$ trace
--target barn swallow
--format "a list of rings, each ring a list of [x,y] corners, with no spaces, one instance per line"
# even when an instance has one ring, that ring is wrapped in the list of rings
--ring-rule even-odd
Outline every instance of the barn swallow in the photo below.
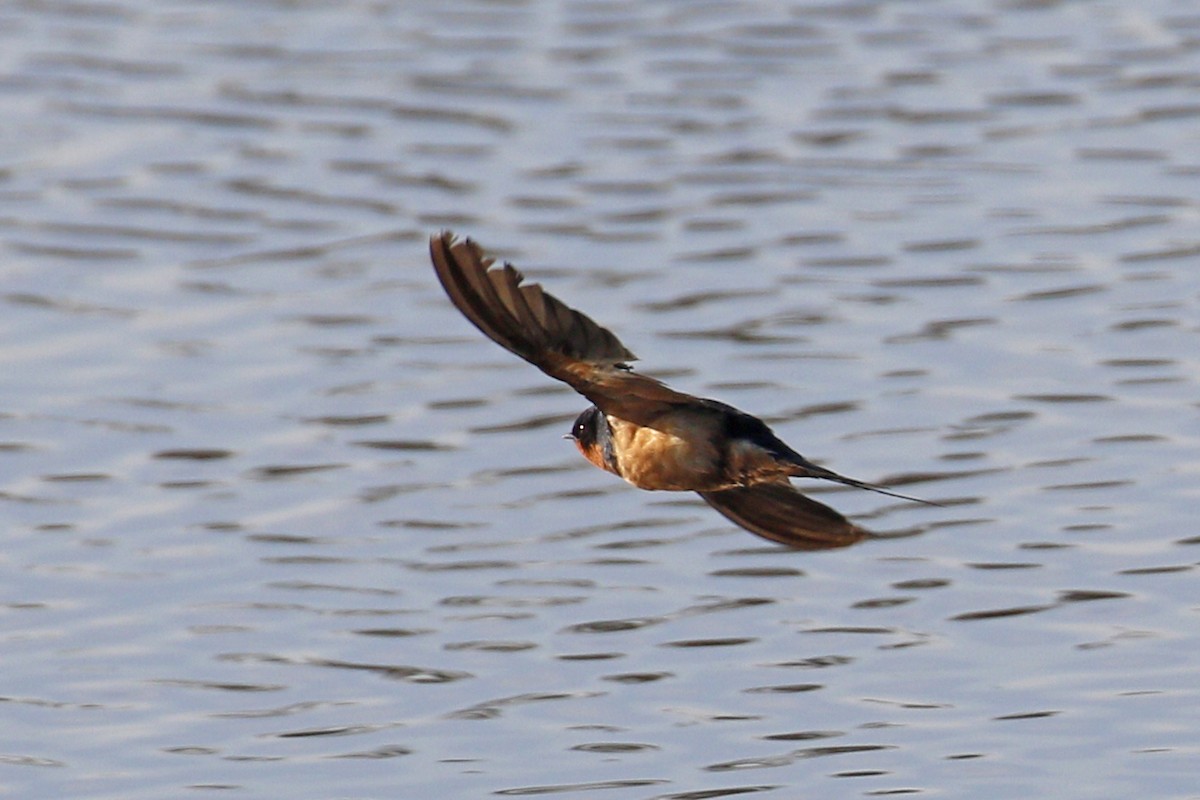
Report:
[[[799,549],[823,549],[851,545],[870,534],[833,509],[804,496],[792,486],[790,477],[817,478],[925,503],[840,474],[811,462],[780,440],[763,421],[722,402],[681,393],[629,367],[636,358],[609,330],[544,291],[538,283],[524,283],[523,275],[508,262],[498,266],[472,239],[457,240],[451,232],[443,232],[430,238],[431,258],[441,285],[460,312],[490,339],[583,395],[594,404],[577,417],[568,436],[588,462],[644,490],[695,491],[714,509],[739,526],[767,539]]]

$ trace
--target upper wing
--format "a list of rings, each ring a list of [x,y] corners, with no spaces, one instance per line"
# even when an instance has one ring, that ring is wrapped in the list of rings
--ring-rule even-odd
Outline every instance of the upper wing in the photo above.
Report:
[[[869,535],[868,531],[852,523],[835,510],[803,495],[785,480],[777,483],[763,483],[714,492],[699,492],[700,496],[712,507],[733,522],[751,532],[768,539],[794,548],[811,550],[837,548],[854,544]]]
[[[508,263],[498,267],[472,239],[458,240],[448,231],[430,238],[430,253],[438,277],[453,304],[489,338],[589,398],[602,412],[645,425],[674,404],[696,401],[692,396],[673,391],[657,380],[631,371],[626,363],[637,358],[607,329],[543,291],[539,284],[524,284],[522,274]]]

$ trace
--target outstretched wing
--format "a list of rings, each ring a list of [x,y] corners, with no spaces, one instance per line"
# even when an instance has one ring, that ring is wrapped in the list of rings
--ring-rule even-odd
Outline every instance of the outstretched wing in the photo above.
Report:
[[[648,424],[673,405],[696,401],[692,396],[677,392],[658,381],[632,371],[627,364],[637,358],[607,329],[543,291],[539,283],[526,284],[522,274],[508,263],[497,266],[472,239],[457,240],[449,231],[431,237],[430,253],[438,277],[451,301],[463,315],[493,341],[541,369],[544,373],[568,384],[606,413],[640,424]]]
[[[776,483],[764,483],[718,491],[697,493],[713,508],[740,527],[765,538],[798,549],[815,550],[842,547],[856,543],[869,535],[868,531],[852,523],[836,511],[800,493],[787,480]]]

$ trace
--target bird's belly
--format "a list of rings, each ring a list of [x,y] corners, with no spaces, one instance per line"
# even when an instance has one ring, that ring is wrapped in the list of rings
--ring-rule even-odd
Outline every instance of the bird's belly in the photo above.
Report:
[[[709,432],[693,421],[685,419],[672,424],[668,422],[655,428],[646,427],[609,417],[613,442],[621,477],[635,486],[649,490],[702,491],[723,488],[724,482],[718,474],[720,467],[720,455]]]

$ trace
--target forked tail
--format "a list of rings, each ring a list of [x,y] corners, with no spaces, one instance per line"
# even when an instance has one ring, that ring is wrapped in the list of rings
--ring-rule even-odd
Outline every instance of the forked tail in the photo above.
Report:
[[[872,484],[848,477],[819,466],[801,457],[799,460],[791,459],[796,466],[796,470],[791,473],[794,477],[807,477],[827,480],[909,501],[927,505],[941,507],[939,503],[900,493]]]

